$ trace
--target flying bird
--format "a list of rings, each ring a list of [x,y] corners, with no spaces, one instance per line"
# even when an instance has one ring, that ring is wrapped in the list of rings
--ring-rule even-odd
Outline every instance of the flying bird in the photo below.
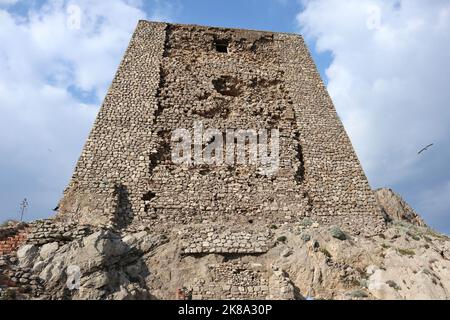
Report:
[[[430,144],[424,148],[419,151],[418,154],[420,154],[425,151],[429,149],[429,148],[435,144],[432,144],[434,143]]]

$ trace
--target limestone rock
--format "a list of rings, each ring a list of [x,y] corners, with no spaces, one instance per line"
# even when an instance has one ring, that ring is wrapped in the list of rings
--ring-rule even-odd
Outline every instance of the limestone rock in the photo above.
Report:
[[[33,265],[34,261],[34,260],[38,254],[39,250],[36,246],[32,245],[23,245],[17,252],[17,257],[19,261],[19,264],[23,267],[29,267]]]
[[[382,188],[375,191],[376,199],[385,216],[388,221],[405,221],[418,226],[425,226],[425,223],[419,215],[415,212],[413,208],[406,203],[401,197],[401,196],[394,192],[392,189]]]
[[[52,242],[54,243],[49,243],[42,246],[39,253],[41,258],[44,260],[45,260],[51,256],[58,250],[59,246],[57,242]]]
[[[46,265],[45,262],[41,261],[37,261],[33,266],[32,270],[35,274],[39,274],[43,269]]]
[[[332,236],[333,237],[340,240],[346,240],[347,238],[347,237],[343,231],[337,226],[333,226],[330,228],[330,232]]]
[[[292,250],[290,248],[286,248],[281,254],[282,257],[290,257],[288,256],[292,255]]]
[[[305,242],[307,242],[311,240],[311,238],[309,234],[305,233],[304,232],[301,236],[301,239]]]

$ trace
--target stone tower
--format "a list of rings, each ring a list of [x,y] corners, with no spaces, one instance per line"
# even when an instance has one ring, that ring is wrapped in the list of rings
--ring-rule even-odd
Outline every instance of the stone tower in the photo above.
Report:
[[[322,224],[336,224],[351,232],[369,234],[377,232],[382,226],[383,220],[365,175],[301,36],[294,34],[278,33],[140,21],[102,106],[60,205],[58,219],[96,225],[109,225],[121,229],[144,224],[156,230],[182,228],[186,234],[197,234],[199,238],[186,240],[185,251],[199,253],[219,249],[197,245],[206,229],[227,238],[244,230],[253,234],[242,246],[221,247],[220,252],[261,252],[265,250],[264,236],[271,226],[285,222],[296,223],[307,217]],[[171,159],[172,133],[179,128],[191,130],[199,123],[204,127],[225,131],[229,129],[279,129],[279,168],[273,175],[261,175],[257,167],[249,165],[177,165]]]

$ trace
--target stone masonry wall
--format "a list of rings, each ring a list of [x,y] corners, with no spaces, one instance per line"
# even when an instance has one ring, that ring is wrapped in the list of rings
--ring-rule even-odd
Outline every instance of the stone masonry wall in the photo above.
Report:
[[[208,275],[207,279],[194,279],[194,285],[188,288],[193,300],[214,300],[218,299],[223,300],[269,300],[278,299],[291,300],[299,298],[294,291],[291,281],[284,271],[275,266],[270,270],[266,270],[261,264],[255,263],[228,262],[208,266]]]
[[[264,273],[249,265],[240,263],[223,263],[209,266],[209,270],[210,279],[198,279],[192,288],[192,299],[197,300],[219,299],[230,300],[236,299],[245,300],[265,300],[269,294],[269,289],[267,276]]]
[[[51,248],[57,249],[58,247],[76,240],[80,240],[94,232],[90,226],[73,223],[60,223],[52,219],[46,220],[37,220],[27,224],[23,223],[5,228],[0,228],[0,297],[7,288],[13,288],[19,292],[36,298],[40,296],[45,292],[44,281],[38,277],[41,269],[33,267],[33,263],[27,266],[18,266],[19,260],[24,258],[27,252],[32,255],[38,248],[45,248],[47,245],[47,251]],[[40,265],[34,263],[35,267]]]
[[[16,225],[4,228],[0,228],[0,256],[4,255],[15,254],[15,253],[19,247],[25,244],[31,244],[41,246],[50,243],[58,242],[61,244],[82,238],[92,233],[91,228],[87,225],[82,225],[75,223],[58,223],[51,219],[46,220],[37,220],[28,224],[24,223],[16,224]]]
[[[61,202],[58,219],[96,225],[113,225],[120,228],[143,224],[156,228],[199,223],[267,226],[276,223],[301,221],[306,216],[324,223],[341,225],[354,232],[375,233],[382,227],[382,218],[364,173],[305,45],[300,35],[158,23],[140,21],[77,164],[74,174]],[[200,164],[192,166],[174,164],[171,160],[171,135],[174,129],[186,129],[193,133],[194,125],[200,123],[205,130],[211,128],[222,130],[278,129],[280,133],[280,169],[272,176],[261,175],[258,166],[238,165],[219,166]],[[201,147],[206,149],[210,142],[206,141]]]
[[[85,225],[81,225],[74,223],[62,223],[64,224],[56,223],[51,219],[46,220],[37,220],[30,224],[30,228],[27,236],[26,243],[38,246],[42,246],[49,243],[53,243],[57,242],[61,245],[68,242],[81,239],[86,236],[87,236],[93,232],[89,226]]]
[[[269,250],[270,242],[272,236],[269,231],[256,231],[250,230],[242,231],[235,231],[223,228],[212,227],[203,227],[201,228],[187,228],[183,230],[183,243],[182,252],[186,254],[193,254],[216,253],[222,254],[226,253],[239,254],[261,254],[266,252]]]
[[[160,84],[160,66],[163,55],[166,25],[162,23],[149,23],[141,22],[138,26],[111,86],[78,162],[70,183],[60,204],[59,219],[93,224],[116,225],[128,225],[135,215],[144,210],[143,191],[148,189],[147,184],[149,173],[150,158],[154,147],[154,131],[152,126],[157,108],[157,91]]]
[[[379,231],[383,223],[382,215],[377,205],[375,198],[349,139],[335,109],[306,46],[302,37],[283,34],[276,34],[280,48],[280,52],[283,56],[283,66],[286,72],[286,81],[294,101],[294,107],[297,118],[297,124],[301,133],[300,137],[305,167],[305,184],[312,202],[313,217],[321,223],[340,225],[355,232],[364,231],[370,232]]]

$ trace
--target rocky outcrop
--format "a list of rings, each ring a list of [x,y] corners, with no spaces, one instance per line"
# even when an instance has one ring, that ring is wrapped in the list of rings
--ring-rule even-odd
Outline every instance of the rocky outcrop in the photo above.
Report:
[[[400,195],[399,195],[392,190],[387,188],[382,188],[375,191],[375,195],[378,203],[381,209],[384,214],[387,221],[405,221],[418,226],[426,226],[425,222],[421,218],[414,210],[414,209],[405,202]]]
[[[29,298],[48,299],[121,299],[130,298],[147,299],[151,297],[144,279],[150,274],[142,257],[168,240],[161,236],[152,236],[145,232],[121,236],[109,230],[101,230],[83,238],[61,245],[56,242],[46,244],[41,246],[28,244],[20,248],[17,252],[17,260],[3,259],[3,265],[8,272],[2,272],[22,290]],[[22,280],[24,273],[27,279],[37,280],[31,288],[29,281]]]
[[[393,219],[384,230],[375,236],[355,235],[344,228],[320,223],[312,218],[306,218],[299,222],[274,224],[267,228],[256,223],[239,234],[237,225],[226,231],[222,225],[204,222],[160,231],[144,226],[119,230],[110,228],[62,224],[53,220],[31,223],[27,242],[16,251],[0,257],[0,296],[5,299],[376,299],[450,299],[450,239],[424,226],[417,225],[416,220]],[[198,243],[201,249],[187,250],[191,245]],[[253,250],[255,244],[265,250]]]
[[[297,224],[286,224],[272,227],[268,251],[258,254],[220,253],[188,254],[183,251],[185,236],[178,229],[164,234],[153,234],[147,230],[119,233],[112,230],[99,230],[82,238],[65,243],[29,244],[21,247],[15,256],[0,258],[0,288],[13,288],[19,297],[33,299],[300,299],[450,299],[450,239],[431,230],[402,221],[393,222],[384,232],[374,237],[352,236],[344,230],[308,222]],[[3,290],[4,295],[11,292]]]

